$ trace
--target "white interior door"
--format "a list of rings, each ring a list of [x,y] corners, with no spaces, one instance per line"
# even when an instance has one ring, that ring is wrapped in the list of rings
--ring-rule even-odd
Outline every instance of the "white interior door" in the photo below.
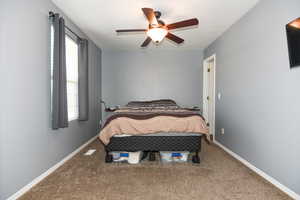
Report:
[[[215,56],[211,56],[213,57],[210,57],[204,61],[203,74],[203,116],[205,119],[209,127],[210,134],[214,136],[215,130]]]

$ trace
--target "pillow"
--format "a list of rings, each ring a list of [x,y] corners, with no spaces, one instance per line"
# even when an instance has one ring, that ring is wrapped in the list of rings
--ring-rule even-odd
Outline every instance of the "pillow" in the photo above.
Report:
[[[168,99],[163,99],[159,100],[145,101],[133,101],[129,102],[126,106],[131,107],[156,107],[173,106],[177,106],[176,102],[174,100]]]

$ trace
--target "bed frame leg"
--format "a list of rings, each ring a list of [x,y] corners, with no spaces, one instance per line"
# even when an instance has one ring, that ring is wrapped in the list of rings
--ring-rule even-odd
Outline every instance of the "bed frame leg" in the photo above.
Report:
[[[142,160],[146,159],[148,155],[148,151],[143,151],[141,160]]]
[[[109,155],[109,151],[106,151],[105,162],[108,163],[112,163],[113,161],[113,157],[110,153]]]
[[[155,161],[156,160],[155,156],[155,152],[149,152],[149,161]]]
[[[199,164],[200,162],[199,152],[195,152],[195,155],[193,155],[192,160],[193,163]]]

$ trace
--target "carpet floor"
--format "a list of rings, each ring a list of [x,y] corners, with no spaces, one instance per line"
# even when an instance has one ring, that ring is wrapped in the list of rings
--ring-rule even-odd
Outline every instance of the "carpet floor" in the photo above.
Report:
[[[162,164],[157,161],[153,162],[145,161],[136,165],[131,165],[123,163],[118,163],[108,164],[104,163],[104,149],[98,139],[91,143],[91,144],[49,176],[21,197],[20,200],[63,200],[68,199],[77,200],[201,200],[274,200],[280,200],[291,199],[286,195],[260,177],[215,145],[207,145],[203,141],[203,148],[201,154],[201,165],[190,163]],[[82,155],[89,149],[96,149],[97,151],[90,156]]]

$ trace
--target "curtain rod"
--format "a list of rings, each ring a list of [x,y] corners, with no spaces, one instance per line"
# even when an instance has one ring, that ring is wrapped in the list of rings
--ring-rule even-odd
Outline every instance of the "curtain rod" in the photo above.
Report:
[[[73,31],[72,30],[72,29],[65,25],[65,28],[69,30],[67,31],[69,31],[73,34],[80,40],[82,41],[83,39],[77,34]],[[55,13],[51,11],[49,13],[49,17],[54,17]]]

